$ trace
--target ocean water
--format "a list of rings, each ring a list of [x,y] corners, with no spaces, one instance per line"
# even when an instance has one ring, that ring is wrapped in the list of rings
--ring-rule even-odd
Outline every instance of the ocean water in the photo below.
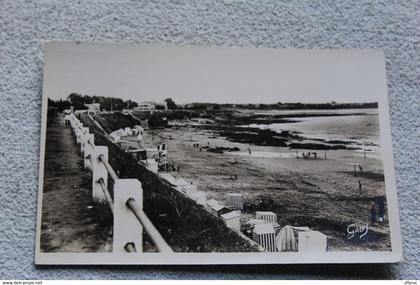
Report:
[[[364,145],[372,145],[370,144],[380,145],[379,118],[379,114],[378,109],[340,109],[336,110],[289,110],[285,111],[279,110],[275,110],[264,112],[257,112],[254,114],[265,115],[283,115],[306,114],[314,114],[318,113],[329,114],[346,114],[363,113],[358,115],[334,116],[307,117],[297,118],[289,118],[299,122],[291,123],[259,124],[251,124],[250,127],[257,127],[263,129],[269,129],[280,133],[281,131],[286,130],[299,132],[301,136],[309,138],[332,140],[352,141]]]

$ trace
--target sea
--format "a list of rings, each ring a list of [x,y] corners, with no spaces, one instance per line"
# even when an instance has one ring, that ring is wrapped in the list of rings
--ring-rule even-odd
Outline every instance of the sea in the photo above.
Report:
[[[246,126],[264,129],[269,129],[279,133],[285,130],[298,132],[302,136],[309,139],[337,140],[350,142],[358,147],[365,146],[372,148],[380,147],[379,114],[378,109],[352,109],[320,110],[279,110],[259,111],[254,113],[257,115],[265,115],[269,116],[276,115],[299,115],[322,114],[327,114],[326,116],[308,117],[292,117],[289,119],[298,122],[285,123],[263,124],[252,124]],[[348,115],[340,116],[344,114]]]

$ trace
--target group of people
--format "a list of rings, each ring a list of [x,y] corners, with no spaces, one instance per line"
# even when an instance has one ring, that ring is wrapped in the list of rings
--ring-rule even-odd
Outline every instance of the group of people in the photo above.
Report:
[[[311,152],[313,153],[309,152],[305,153],[306,152],[302,152],[302,156],[304,159],[308,159],[311,158],[311,154],[312,154],[312,158],[317,159],[317,152]],[[298,159],[298,156],[297,157]]]

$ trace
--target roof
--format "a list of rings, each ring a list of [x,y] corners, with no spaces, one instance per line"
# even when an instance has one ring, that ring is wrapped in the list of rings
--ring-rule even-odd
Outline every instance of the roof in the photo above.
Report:
[[[226,213],[220,216],[224,219],[227,220],[234,218],[238,218],[240,217],[240,213],[239,213],[236,211],[233,211]]]
[[[163,173],[159,174],[162,178],[169,182],[169,183],[174,184],[175,180],[175,177],[173,175],[166,173]]]
[[[243,196],[243,194],[239,193],[229,193],[226,195],[231,196]]]
[[[183,178],[177,178],[179,179],[175,180],[174,184],[178,186],[183,186],[190,185],[191,183],[187,181]]]
[[[224,206],[218,203],[214,205],[209,206],[214,210],[217,211],[217,212],[223,209],[224,208],[225,208]]]
[[[312,230],[308,230],[310,231],[305,231],[305,232],[310,234],[308,235],[323,236],[327,236],[321,232]]]
[[[266,223],[268,224],[258,224],[254,226],[253,232],[257,234],[274,234],[275,232],[274,228],[272,224]]]
[[[212,206],[218,204],[220,203],[218,201],[214,199],[211,199],[207,201],[207,204],[210,206]]]
[[[264,224],[269,223],[265,220],[259,219],[251,219],[246,222],[246,223],[250,225]]]
[[[261,215],[278,215],[270,211],[256,211],[256,215],[260,214]]]

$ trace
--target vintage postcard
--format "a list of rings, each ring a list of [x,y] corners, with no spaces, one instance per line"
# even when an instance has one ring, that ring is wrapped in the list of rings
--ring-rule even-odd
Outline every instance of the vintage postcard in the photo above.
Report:
[[[196,47],[170,47],[145,45],[67,42],[47,42],[45,52],[37,236],[35,263],[40,264],[241,264],[294,263],[373,263],[398,262],[402,256],[399,216],[393,160],[386,82],[384,53],[378,50],[320,50]]]

